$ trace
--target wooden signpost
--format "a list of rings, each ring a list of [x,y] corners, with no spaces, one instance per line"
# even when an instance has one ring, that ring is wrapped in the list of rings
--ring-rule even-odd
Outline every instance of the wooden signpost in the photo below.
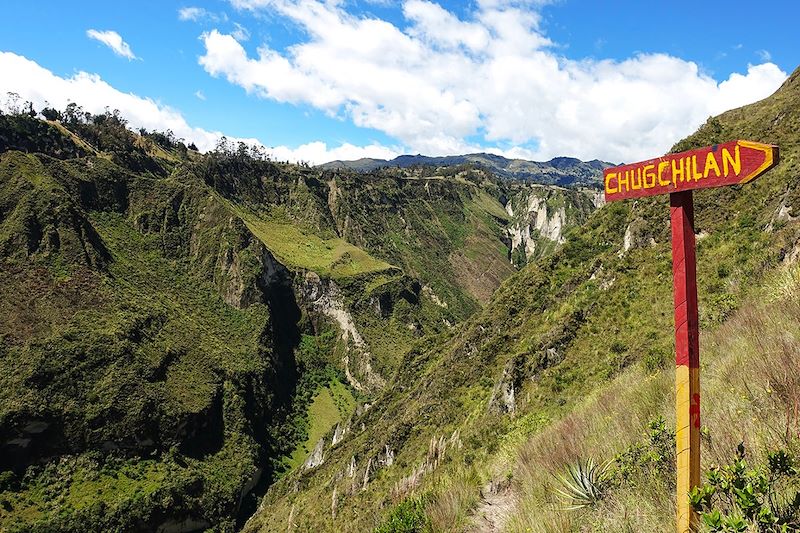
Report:
[[[738,140],[716,145],[604,170],[605,198],[607,202],[663,194],[670,194],[676,359],[676,400],[677,532],[682,533],[695,531],[698,519],[690,506],[688,492],[700,482],[700,419],[699,334],[693,201],[692,190],[747,183],[775,166],[779,159],[778,146]]]

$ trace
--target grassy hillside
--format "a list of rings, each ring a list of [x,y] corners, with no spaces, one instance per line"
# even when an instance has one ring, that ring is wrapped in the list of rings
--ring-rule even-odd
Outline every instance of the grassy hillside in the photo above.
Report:
[[[487,305],[451,334],[421,339],[406,356],[394,381],[371,409],[353,421],[363,428],[330,449],[327,461],[315,469],[286,478],[272,488],[246,530],[310,529],[364,531],[400,522],[444,532],[501,526],[520,531],[667,531],[673,529],[670,457],[662,451],[671,447],[673,347],[670,242],[667,198],[655,198],[609,205],[595,212],[582,226],[565,232],[565,243],[552,254],[506,279]],[[744,439],[749,465],[765,465],[765,451],[781,449],[796,457],[797,445],[796,306],[797,259],[800,254],[800,157],[797,132],[800,125],[800,72],[795,72],[777,94],[759,103],[712,118],[697,133],[673,147],[678,150],[741,138],[781,145],[782,164],[752,185],[700,191],[695,196],[703,359],[709,393],[703,406],[705,469],[713,462],[735,462],[735,444]],[[577,459],[613,460],[609,475],[614,482],[603,501],[574,514],[558,511],[565,505],[553,491],[553,477]],[[755,365],[754,373],[740,373],[745,365]],[[503,509],[498,515],[487,502]]]
[[[672,531],[674,518],[674,369],[652,370],[635,365],[607,385],[599,388],[577,404],[573,411],[514,450],[509,466],[515,474],[515,507],[506,520],[507,531],[578,531],[591,528],[630,531]],[[784,451],[797,460],[799,424],[794,410],[800,399],[800,374],[797,363],[800,336],[797,292],[798,266],[792,265],[767,278],[765,287],[746,300],[725,324],[701,336],[703,416],[702,463],[707,476],[716,465],[722,467],[736,463],[738,444],[744,444],[746,468],[767,469],[769,452]],[[610,479],[604,484],[605,496],[596,504],[574,512],[564,512],[565,500],[554,491],[560,487],[553,474],[565,474],[566,466],[590,457],[612,461]],[[795,470],[786,483],[771,483],[779,508],[788,508],[800,487],[800,481]],[[716,501],[714,507],[733,518],[739,513]],[[795,509],[789,522],[791,532],[799,526]]]
[[[462,319],[475,311],[514,269],[509,263],[504,230],[507,218],[500,200],[505,198],[506,190],[488,174],[468,168],[457,176],[447,177],[440,175],[421,176],[398,171],[366,176],[331,171],[322,175],[330,187],[329,203],[339,231],[344,238],[369,250],[422,280],[451,313],[450,322]],[[470,275],[477,270],[482,276]]]
[[[388,263],[374,258],[361,249],[340,238],[324,239],[312,233],[307,233],[291,222],[277,217],[262,218],[243,212],[241,216],[251,231],[272,250],[285,265],[295,268],[314,271],[322,275],[344,278],[392,269]]]
[[[322,438],[338,424],[343,424],[351,417],[355,410],[355,401],[350,390],[339,381],[335,379],[319,389],[308,408],[308,415],[310,426],[307,439],[293,451],[289,463],[290,468],[298,468],[303,464],[318,442]]]

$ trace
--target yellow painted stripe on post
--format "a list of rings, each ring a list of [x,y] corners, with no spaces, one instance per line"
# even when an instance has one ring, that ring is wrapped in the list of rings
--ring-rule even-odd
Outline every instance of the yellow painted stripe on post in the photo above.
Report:
[[[690,513],[688,498],[681,497],[689,486],[690,480],[689,457],[690,453],[689,404],[690,396],[689,392],[690,384],[689,367],[685,365],[676,366],[676,439],[677,495],[677,531],[681,533],[690,532]]]
[[[677,533],[689,533],[697,530],[697,517],[690,506],[688,494],[691,489],[699,484],[700,476],[699,448],[700,444],[700,434],[698,425],[692,414],[692,399],[695,394],[699,394],[699,369],[681,365],[676,367],[676,441],[677,493]]]

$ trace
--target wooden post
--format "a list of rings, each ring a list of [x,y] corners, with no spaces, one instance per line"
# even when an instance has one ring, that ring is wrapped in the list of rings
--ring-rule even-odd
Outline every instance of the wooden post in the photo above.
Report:
[[[676,357],[676,397],[677,507],[677,533],[686,533],[695,531],[697,527],[697,517],[689,503],[688,492],[700,482],[700,412],[698,304],[696,280],[696,257],[692,190],[670,193],[670,211],[671,215]]]

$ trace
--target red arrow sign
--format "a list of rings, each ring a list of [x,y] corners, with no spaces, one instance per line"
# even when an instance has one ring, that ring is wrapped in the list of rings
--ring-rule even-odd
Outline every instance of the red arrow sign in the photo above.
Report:
[[[695,150],[665,156],[637,163],[606,169],[604,173],[605,197],[607,202],[683,191],[702,188],[708,188],[746,183],[754,179],[776,165],[779,159],[779,152],[777,146],[741,140],[736,140]]]

